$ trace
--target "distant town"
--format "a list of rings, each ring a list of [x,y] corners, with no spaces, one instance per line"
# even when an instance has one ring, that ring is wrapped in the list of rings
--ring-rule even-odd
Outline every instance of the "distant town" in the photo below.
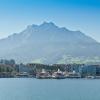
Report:
[[[1,59],[0,62],[0,78],[29,78],[46,79],[58,79],[75,78],[85,78],[96,79],[100,79],[100,65],[98,64],[95,65],[91,64],[56,64],[48,65],[35,63],[31,63],[23,64],[24,63],[18,64],[14,61],[16,60],[10,59],[12,60]]]

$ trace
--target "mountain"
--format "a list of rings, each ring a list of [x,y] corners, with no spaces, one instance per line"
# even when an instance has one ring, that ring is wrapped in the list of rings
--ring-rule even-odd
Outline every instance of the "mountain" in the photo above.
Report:
[[[14,59],[18,62],[24,62],[24,63],[28,62],[32,62],[49,63],[58,63],[62,61],[65,63],[71,58],[78,58],[82,59],[91,58],[99,58],[100,56],[100,43],[90,37],[79,31],[71,31],[67,29],[64,27],[59,27],[54,24],[55,23],[50,22],[50,23],[45,22],[40,25],[28,25],[26,29],[19,33],[14,33],[14,34],[9,36],[6,38],[0,40],[0,58],[10,59]]]

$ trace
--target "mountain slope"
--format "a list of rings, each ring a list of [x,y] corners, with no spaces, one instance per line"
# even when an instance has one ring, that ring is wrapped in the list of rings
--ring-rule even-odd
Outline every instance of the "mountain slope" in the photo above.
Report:
[[[63,59],[63,56],[69,56],[69,55],[73,57],[85,57],[83,58],[92,57],[99,57],[100,55],[100,44],[96,41],[90,37],[87,36],[83,33],[79,31],[71,31],[65,28],[61,28],[55,25],[54,23],[50,22],[51,23],[44,22],[43,24],[39,25],[32,25],[28,26],[25,30],[20,33],[11,35],[7,38],[3,39],[0,40],[0,57],[3,58],[9,59],[12,58],[18,61],[19,62],[29,62],[33,61],[45,63],[57,63]]]

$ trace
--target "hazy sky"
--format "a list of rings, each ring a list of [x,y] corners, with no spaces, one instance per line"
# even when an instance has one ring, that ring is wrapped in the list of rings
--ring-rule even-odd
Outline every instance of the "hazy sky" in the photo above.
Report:
[[[13,33],[19,32],[26,28],[27,25],[34,24],[40,24],[44,21],[51,22],[51,21],[60,26],[64,26],[69,29],[72,30],[80,30],[90,36],[99,41],[100,41],[100,0],[0,0],[0,38],[6,37],[7,36]]]

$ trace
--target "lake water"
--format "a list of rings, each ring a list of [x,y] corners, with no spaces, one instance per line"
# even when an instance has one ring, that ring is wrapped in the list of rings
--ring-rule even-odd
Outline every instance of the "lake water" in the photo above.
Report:
[[[6,79],[1,78],[0,81],[0,100],[100,100],[100,80],[95,80],[77,79],[64,79],[62,80],[46,79],[40,80],[42,79],[23,78],[14,78],[16,79],[10,78]]]

